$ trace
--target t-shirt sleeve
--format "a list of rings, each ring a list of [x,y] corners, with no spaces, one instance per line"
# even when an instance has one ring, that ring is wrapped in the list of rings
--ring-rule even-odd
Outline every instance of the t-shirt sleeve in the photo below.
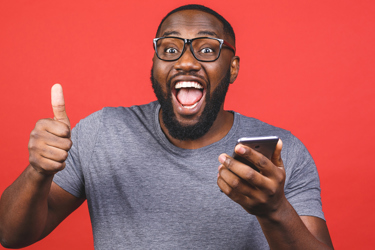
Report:
[[[67,160],[66,161],[66,167],[61,171],[55,174],[53,181],[64,190],[77,197],[81,198],[85,198],[85,186],[84,169],[90,165],[90,160],[93,149],[94,148],[98,132],[101,124],[102,110],[97,112],[80,121],[72,131],[71,139],[73,143],[72,147],[69,151]]]
[[[324,219],[324,215],[322,210],[320,182],[316,166],[310,154],[302,142],[292,135],[291,136],[290,144],[287,150],[287,160],[284,162],[286,171],[285,196],[300,216],[312,216]]]

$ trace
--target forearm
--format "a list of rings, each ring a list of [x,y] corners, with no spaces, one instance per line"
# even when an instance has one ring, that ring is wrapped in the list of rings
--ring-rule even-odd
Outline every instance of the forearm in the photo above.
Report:
[[[1,242],[4,246],[11,247],[20,247],[32,244],[38,240],[42,234],[46,224],[48,213],[48,197],[53,177],[53,175],[49,176],[45,176],[35,171],[33,167],[28,166],[22,174],[17,178],[15,182],[4,191],[0,201],[0,234]]]
[[[321,242],[310,232],[294,209],[286,199],[281,208],[271,215],[265,216],[257,217],[260,224],[269,244],[271,249],[305,249],[303,250],[312,249],[333,249],[331,242]]]

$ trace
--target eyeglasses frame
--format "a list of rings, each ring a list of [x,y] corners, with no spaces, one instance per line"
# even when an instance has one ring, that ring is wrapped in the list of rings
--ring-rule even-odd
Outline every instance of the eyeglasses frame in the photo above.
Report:
[[[160,60],[165,61],[176,61],[180,59],[186,50],[186,44],[190,45],[190,50],[195,59],[202,62],[212,62],[217,60],[220,56],[223,44],[227,46],[228,46],[235,54],[236,50],[233,46],[223,39],[211,37],[199,37],[191,39],[187,39],[179,37],[158,37],[160,38],[155,38],[153,39],[154,49],[157,56]],[[216,59],[212,60],[207,60],[209,61],[198,59],[195,54],[192,46],[192,42],[198,39],[211,39],[219,41],[220,44],[220,48],[219,53]],[[156,47],[157,49],[157,44],[156,46],[157,41],[165,38],[172,38],[177,39],[185,41],[184,42],[183,50],[178,58],[170,60],[163,59],[159,56]]]

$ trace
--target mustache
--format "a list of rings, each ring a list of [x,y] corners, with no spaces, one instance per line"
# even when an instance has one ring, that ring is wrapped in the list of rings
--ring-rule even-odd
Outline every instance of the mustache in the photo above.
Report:
[[[182,76],[193,76],[198,78],[205,82],[208,90],[210,89],[210,81],[206,79],[202,76],[198,74],[194,71],[190,71],[188,72],[184,71],[180,71],[170,77],[170,78],[167,82],[167,89],[171,90],[171,84],[173,80],[177,77]],[[151,70],[151,81],[153,81],[154,77],[154,65],[152,65]]]

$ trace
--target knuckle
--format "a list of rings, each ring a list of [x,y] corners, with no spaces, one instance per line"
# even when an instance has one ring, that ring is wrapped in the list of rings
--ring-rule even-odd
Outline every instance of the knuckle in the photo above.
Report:
[[[267,157],[263,156],[261,156],[258,162],[259,166],[263,167],[263,166],[267,165],[268,161],[269,161]]]
[[[272,185],[267,191],[268,198],[269,197],[274,197],[277,193],[278,189],[276,185]]]
[[[262,169],[263,168],[267,165],[268,161],[268,157],[267,159],[266,157],[262,155],[255,163],[256,166]]]
[[[236,200],[238,200],[236,193],[233,189],[229,189],[231,190],[228,190],[227,195],[229,197],[234,201],[236,202]]]
[[[234,189],[237,189],[240,185],[241,182],[240,182],[239,178],[234,178],[236,179],[233,179],[231,183],[231,187]]]
[[[35,140],[30,140],[28,144],[28,148],[30,153],[37,154],[37,153],[40,149],[40,144]]]
[[[232,158],[228,157],[227,158],[225,161],[225,164],[228,169],[233,169],[233,166],[234,162]]]
[[[246,171],[244,174],[244,179],[247,181],[252,182],[255,177],[254,172],[255,171]]]
[[[64,124],[65,125],[61,132],[62,132],[62,136],[68,138],[70,138],[70,134],[71,132],[68,126]]]
[[[40,136],[40,130],[36,128],[32,130],[30,134],[30,138],[33,139],[38,139]]]
[[[265,196],[259,196],[258,199],[257,203],[262,207],[263,207],[267,204],[268,198]]]

